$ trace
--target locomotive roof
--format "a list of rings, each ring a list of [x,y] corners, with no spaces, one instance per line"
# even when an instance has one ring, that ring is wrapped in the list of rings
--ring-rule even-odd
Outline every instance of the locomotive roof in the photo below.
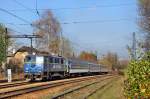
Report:
[[[30,54],[26,56],[37,56],[50,57],[61,58],[65,58],[61,56],[51,55],[34,55]]]

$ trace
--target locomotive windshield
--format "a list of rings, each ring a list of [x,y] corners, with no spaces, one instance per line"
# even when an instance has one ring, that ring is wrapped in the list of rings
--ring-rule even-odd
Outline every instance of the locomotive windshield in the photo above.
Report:
[[[29,62],[37,64],[43,64],[43,57],[39,56],[26,56],[25,61],[25,62],[29,63]]]
[[[36,58],[31,56],[28,56],[25,58],[25,62],[34,62]]]
[[[36,64],[43,64],[44,61],[43,57],[37,56],[36,59]]]

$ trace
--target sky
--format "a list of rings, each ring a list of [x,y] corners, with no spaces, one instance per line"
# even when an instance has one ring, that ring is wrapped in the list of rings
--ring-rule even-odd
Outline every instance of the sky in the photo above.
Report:
[[[137,24],[138,13],[137,0],[37,0],[37,6],[36,4],[36,0],[1,0],[0,7],[0,9],[3,9],[8,11],[24,19],[30,23],[34,21],[39,19],[39,17],[36,12],[35,10],[31,10],[31,9],[35,9],[37,8],[41,16],[44,10],[41,9],[51,9],[54,15],[58,20],[61,24],[62,30],[63,35],[68,38],[71,42],[76,51],[80,51],[84,50],[91,51],[97,51],[100,56],[101,56],[107,53],[108,51],[115,52],[119,55],[120,58],[128,58],[128,53],[126,49],[126,46],[131,44],[132,38],[132,32],[136,32],[140,29],[139,28]],[[30,34],[33,32],[33,28],[29,25],[20,25],[23,24],[27,24],[27,22],[22,21],[7,13],[0,10],[0,23],[2,23],[6,26],[14,30],[15,31],[17,31],[16,34]],[[26,40],[19,40],[21,44],[22,43],[26,42],[30,43]],[[67,24],[62,24],[64,23],[69,23]]]

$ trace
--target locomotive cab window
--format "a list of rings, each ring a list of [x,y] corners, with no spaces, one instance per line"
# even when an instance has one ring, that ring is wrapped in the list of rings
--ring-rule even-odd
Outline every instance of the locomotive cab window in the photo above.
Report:
[[[26,61],[29,62],[27,61],[31,61],[31,57],[26,57]]]
[[[29,57],[26,57],[25,61],[27,62],[31,62],[35,61],[35,57],[27,56]]]

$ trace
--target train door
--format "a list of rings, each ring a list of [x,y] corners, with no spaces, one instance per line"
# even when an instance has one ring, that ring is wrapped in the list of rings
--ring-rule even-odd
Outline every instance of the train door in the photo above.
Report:
[[[64,64],[64,59],[62,58],[60,58],[60,64],[64,72],[65,70],[66,72],[66,68]]]
[[[65,59],[65,62],[66,72],[69,73],[69,60],[67,59]]]
[[[53,57],[49,57],[49,71],[52,71],[53,66],[54,64],[53,65],[54,61],[54,58]]]

